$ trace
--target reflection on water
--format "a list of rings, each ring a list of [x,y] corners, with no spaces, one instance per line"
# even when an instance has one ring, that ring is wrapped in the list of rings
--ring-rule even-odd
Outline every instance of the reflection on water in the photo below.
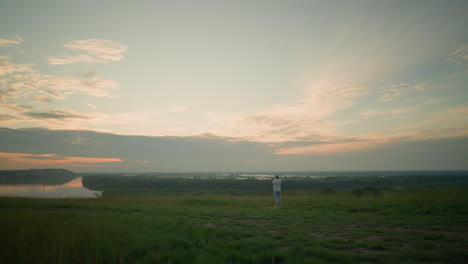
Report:
[[[43,198],[96,198],[101,196],[102,191],[96,191],[88,189],[83,187],[82,182],[82,177],[78,177],[62,185],[42,185],[38,184],[16,185],[0,185],[0,196],[13,197]]]

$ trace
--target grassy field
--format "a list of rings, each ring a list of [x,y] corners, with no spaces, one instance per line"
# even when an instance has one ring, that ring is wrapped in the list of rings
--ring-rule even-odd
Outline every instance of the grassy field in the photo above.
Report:
[[[365,196],[357,197],[351,193],[323,194],[319,192],[307,194],[287,193],[283,195],[284,207],[274,209],[272,195],[237,195],[201,194],[137,196],[112,196],[96,199],[45,200],[39,199],[0,198],[0,263],[393,263],[468,263],[468,188],[428,188],[397,191],[385,191],[381,196]]]

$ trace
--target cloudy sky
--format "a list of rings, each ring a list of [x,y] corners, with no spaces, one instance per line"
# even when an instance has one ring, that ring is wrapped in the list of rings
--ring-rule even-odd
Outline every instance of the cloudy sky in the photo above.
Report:
[[[464,1],[275,1],[244,0],[236,1],[104,1],[0,0],[0,169],[17,169],[59,167],[79,171],[220,171],[468,169],[468,33],[468,3]]]

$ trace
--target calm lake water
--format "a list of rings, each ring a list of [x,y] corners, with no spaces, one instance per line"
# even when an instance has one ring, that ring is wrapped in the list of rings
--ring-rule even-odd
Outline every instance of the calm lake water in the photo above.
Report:
[[[102,191],[96,191],[85,188],[82,183],[82,177],[78,177],[64,184],[60,185],[45,185],[37,184],[15,185],[0,185],[0,196],[9,197],[16,197],[39,198],[96,198],[102,195]]]

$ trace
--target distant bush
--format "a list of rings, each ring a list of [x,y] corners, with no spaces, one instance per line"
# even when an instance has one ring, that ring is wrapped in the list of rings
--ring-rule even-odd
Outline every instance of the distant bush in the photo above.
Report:
[[[333,188],[325,188],[321,190],[321,193],[324,194],[329,195],[336,194],[337,192],[337,190]]]
[[[369,187],[365,187],[367,188],[363,188],[355,189],[351,192],[355,195],[359,197],[364,196],[379,196],[382,194],[381,189],[377,188]]]

